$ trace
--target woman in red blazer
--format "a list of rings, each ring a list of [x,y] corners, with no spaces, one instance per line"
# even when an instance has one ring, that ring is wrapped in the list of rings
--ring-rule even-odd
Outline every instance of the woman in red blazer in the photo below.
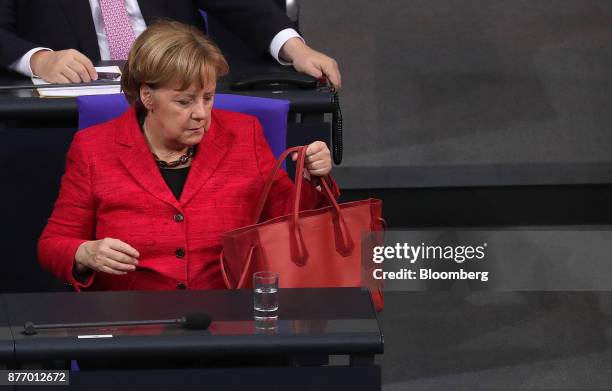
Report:
[[[77,289],[124,290],[210,289],[225,288],[218,264],[222,233],[253,223],[250,218],[265,180],[275,161],[256,118],[247,115],[212,109],[217,76],[227,73],[227,63],[216,46],[196,29],[174,22],[161,22],[149,27],[134,43],[122,76],[122,87],[132,107],[118,118],[76,133],[68,154],[66,169],[54,210],[39,240],[39,258],[42,266]],[[289,213],[294,186],[283,171],[277,178],[264,212],[267,218]],[[325,176],[331,171],[331,157],[325,143],[319,141],[309,145],[307,151],[308,171],[311,176]],[[304,186],[303,205],[310,208],[323,206],[325,198],[314,186]]]

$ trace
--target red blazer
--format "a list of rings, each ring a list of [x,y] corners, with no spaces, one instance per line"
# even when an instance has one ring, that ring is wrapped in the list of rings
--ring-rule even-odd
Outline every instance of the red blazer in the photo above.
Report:
[[[220,234],[253,223],[250,219],[267,175],[271,170],[275,161],[256,118],[248,115],[213,109],[211,125],[198,147],[180,199],[176,200],[162,177],[140,129],[134,110],[130,109],[118,118],[76,133],[68,154],[65,174],[62,179],[60,193],[51,216],[38,242],[38,252],[41,265],[62,280],[72,284],[78,290],[147,290],[224,288],[218,261],[221,248]],[[139,264],[136,271],[119,276],[96,272],[84,283],[75,280],[72,272],[75,253],[81,243],[106,237],[120,239],[140,251]],[[290,213],[295,187],[284,171],[277,178],[264,212],[267,218]],[[324,196],[312,186],[304,186],[303,207],[313,208],[325,206]],[[185,252],[182,258],[177,257],[177,250]],[[184,220],[173,218],[178,214],[183,214]]]

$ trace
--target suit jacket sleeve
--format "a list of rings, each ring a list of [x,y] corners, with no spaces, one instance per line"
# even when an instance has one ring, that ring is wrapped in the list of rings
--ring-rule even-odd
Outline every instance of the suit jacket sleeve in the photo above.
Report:
[[[285,28],[297,28],[290,20],[280,7],[275,4],[272,0],[260,0],[256,1],[250,0],[197,0],[198,7],[210,13],[219,21],[236,33],[240,38],[254,46],[258,51],[267,52],[270,44],[275,35]]]
[[[16,34],[17,29],[16,2],[20,0],[0,0],[0,66],[7,67],[22,56],[27,52],[35,47],[39,46],[22,38]]]
[[[84,280],[76,280],[73,274],[74,257],[79,246],[84,242],[94,238],[95,222],[95,206],[92,185],[91,166],[88,161],[77,132],[68,153],[65,173],[61,181],[60,193],[51,216],[38,242],[38,254],[41,265],[60,279],[73,285],[76,290],[89,286],[93,280],[93,274]]]
[[[265,205],[262,218],[265,220],[291,213],[293,209],[295,192],[295,186],[284,170],[280,170],[272,187],[267,201]],[[264,135],[259,121],[254,121],[255,131],[255,143],[257,162],[262,181],[265,181],[274,167],[276,160],[268,145]],[[302,187],[301,202],[301,209],[314,209],[328,206],[329,202],[324,194],[311,185],[309,181],[305,180],[305,182]],[[339,190],[335,182],[330,176],[329,181],[334,197],[339,197]]]

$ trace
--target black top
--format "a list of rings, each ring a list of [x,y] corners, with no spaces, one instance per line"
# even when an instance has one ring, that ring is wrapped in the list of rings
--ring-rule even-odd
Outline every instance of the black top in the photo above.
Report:
[[[179,200],[183,190],[187,177],[190,167],[183,167],[185,168],[173,169],[167,169],[160,168],[161,175],[168,186],[177,200]]]

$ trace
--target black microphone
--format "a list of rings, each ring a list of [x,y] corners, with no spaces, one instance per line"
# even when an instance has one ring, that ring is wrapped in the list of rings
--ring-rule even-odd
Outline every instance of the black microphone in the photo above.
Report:
[[[155,325],[166,324],[177,324],[184,328],[191,330],[206,330],[212,321],[211,315],[204,313],[191,313],[181,318],[169,319],[147,320],[125,321],[94,322],[76,323],[35,324],[30,321],[26,322],[22,334],[27,335],[33,335],[37,334],[37,330],[48,329],[77,328],[102,327],[125,326]]]

